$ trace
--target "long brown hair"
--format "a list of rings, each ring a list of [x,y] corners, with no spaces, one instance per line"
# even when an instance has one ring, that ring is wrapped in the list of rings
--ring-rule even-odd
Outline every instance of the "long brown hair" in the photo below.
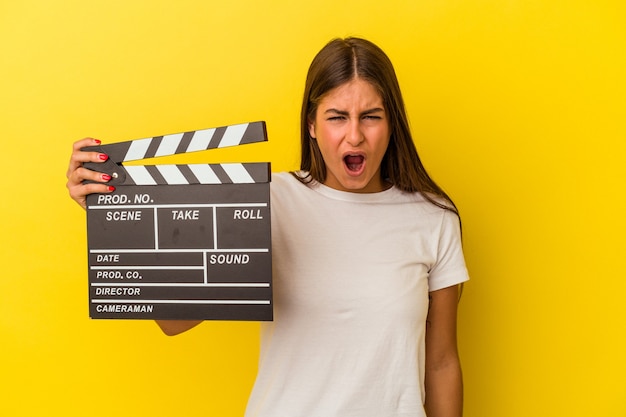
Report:
[[[419,192],[429,201],[438,206],[459,213],[451,198],[430,178],[422,164],[413,141],[400,88],[392,63],[386,54],[377,46],[371,42],[360,38],[351,37],[330,41],[314,58],[309,68],[306,81],[301,113],[301,170],[309,173],[307,177],[298,179],[304,182],[315,180],[323,184],[326,178],[326,166],[316,141],[311,138],[309,131],[309,122],[315,119],[316,112],[320,101],[327,92],[358,77],[372,84],[381,96],[388,117],[391,134],[389,145],[381,163],[382,178],[389,181],[401,190],[408,192]]]

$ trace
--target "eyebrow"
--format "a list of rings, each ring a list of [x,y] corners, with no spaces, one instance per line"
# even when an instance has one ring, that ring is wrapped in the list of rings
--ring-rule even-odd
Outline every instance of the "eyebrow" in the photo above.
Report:
[[[325,110],[324,114],[331,113],[340,115],[344,116],[348,116],[350,112],[346,111],[333,108],[332,108]],[[360,113],[360,116],[371,114],[373,113],[384,112],[384,108],[377,107],[375,108],[369,109],[364,111]]]

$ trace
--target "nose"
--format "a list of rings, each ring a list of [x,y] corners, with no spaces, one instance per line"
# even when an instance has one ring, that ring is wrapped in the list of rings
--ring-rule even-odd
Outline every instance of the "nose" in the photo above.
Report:
[[[359,121],[351,121],[349,124],[347,133],[346,134],[346,141],[350,146],[356,147],[362,143],[365,139]]]

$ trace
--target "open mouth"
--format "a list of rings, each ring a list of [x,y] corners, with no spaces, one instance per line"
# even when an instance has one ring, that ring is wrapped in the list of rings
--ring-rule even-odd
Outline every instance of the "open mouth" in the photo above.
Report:
[[[344,162],[348,170],[352,172],[356,172],[360,171],[364,164],[365,159],[364,156],[360,155],[346,155],[344,158]]]

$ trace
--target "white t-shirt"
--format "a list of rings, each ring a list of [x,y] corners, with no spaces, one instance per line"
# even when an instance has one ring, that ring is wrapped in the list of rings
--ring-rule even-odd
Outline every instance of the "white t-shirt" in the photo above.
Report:
[[[258,375],[246,412],[247,417],[424,417],[424,337],[429,292],[466,281],[468,277],[462,252],[458,219],[455,214],[435,206],[416,193],[404,193],[394,187],[378,193],[366,194],[342,192],[317,183],[305,186],[289,173],[273,174],[271,188],[271,205],[273,268],[274,322],[262,323],[261,346]]]

